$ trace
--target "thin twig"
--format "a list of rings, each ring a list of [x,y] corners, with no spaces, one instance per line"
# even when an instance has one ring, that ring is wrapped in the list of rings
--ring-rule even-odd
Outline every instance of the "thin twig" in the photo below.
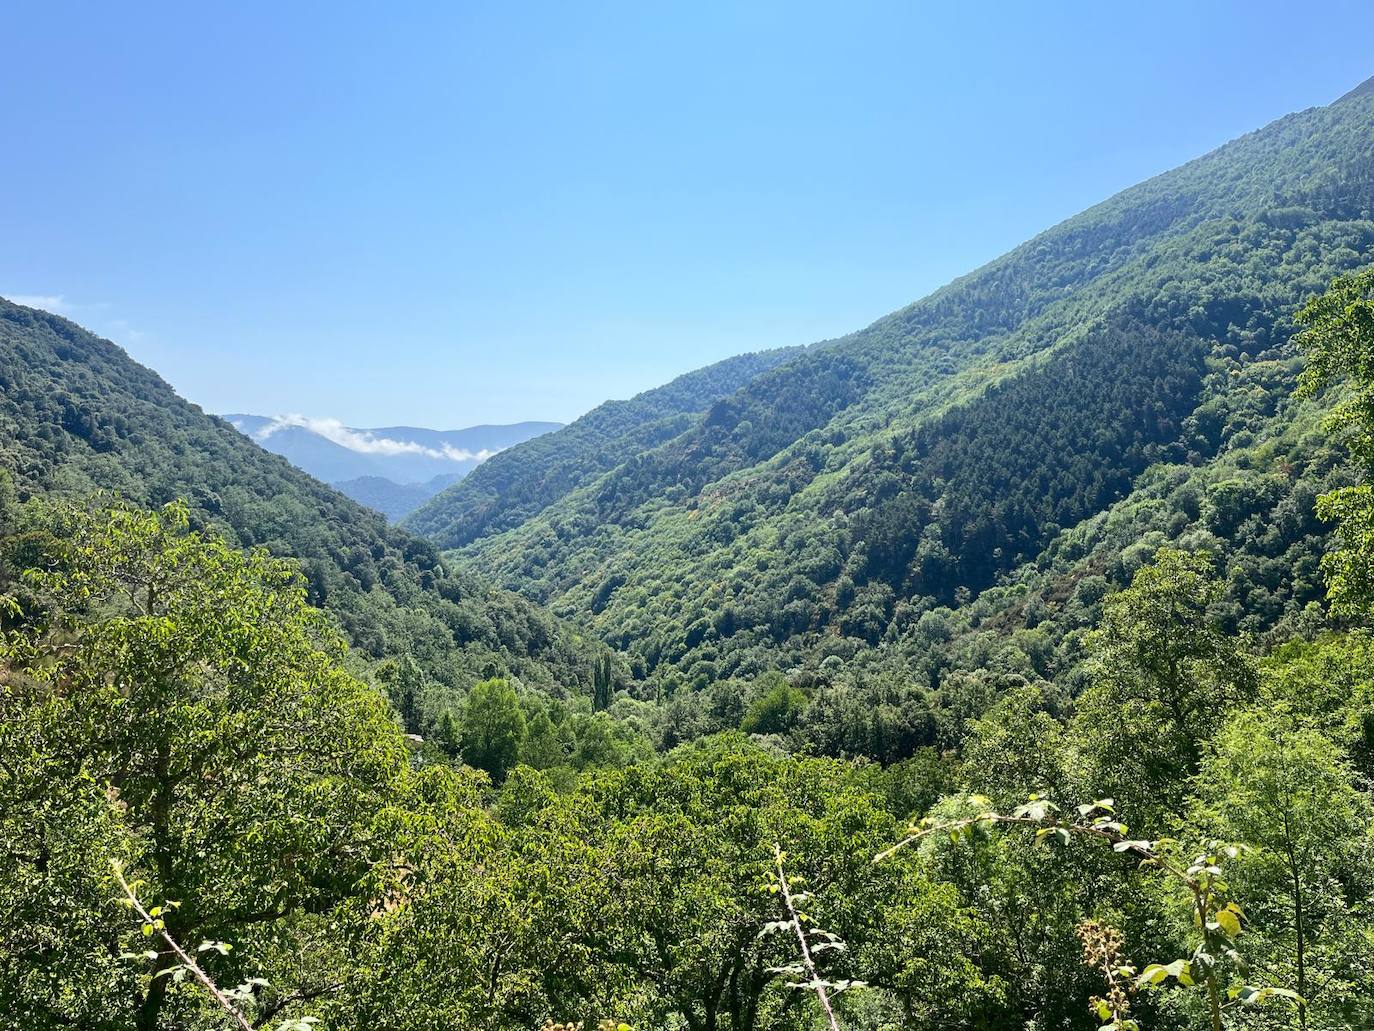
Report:
[[[183,964],[207,990],[221,1008],[230,1015],[242,1031],[254,1031],[253,1027],[243,1014],[223,993],[205,971],[192,959],[163,926],[159,927],[157,921],[149,914],[125,879],[121,867],[116,863],[112,863],[115,877],[131,906],[144,923],[156,929],[161,937]]]
[[[827,993],[811,954],[804,930],[793,901],[783,868],[783,854],[779,844],[775,842],[775,860],[781,895],[798,939],[804,964],[810,976],[811,983],[826,1015],[831,1031],[840,1031]]]

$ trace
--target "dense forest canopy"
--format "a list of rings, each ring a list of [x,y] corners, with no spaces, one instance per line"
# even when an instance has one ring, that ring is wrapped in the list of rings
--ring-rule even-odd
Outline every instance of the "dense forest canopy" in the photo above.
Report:
[[[104,341],[57,317],[0,301],[0,913],[0,1023],[122,1031],[484,1028],[494,1031],[894,1031],[899,1028],[1328,1029],[1374,1026],[1374,328],[1372,95],[1357,93],[1328,108],[1295,115],[1073,219],[981,271],[848,339],[718,366],[511,451],[476,491],[460,486],[427,512],[452,515],[456,562],[259,449]]]

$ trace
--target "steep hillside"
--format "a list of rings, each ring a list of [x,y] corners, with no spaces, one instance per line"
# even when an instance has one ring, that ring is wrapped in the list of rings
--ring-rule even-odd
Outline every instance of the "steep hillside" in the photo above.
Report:
[[[562,429],[517,446],[487,462],[460,485],[441,494],[407,519],[406,526],[446,547],[455,547],[516,526],[623,461],[625,456],[649,449],[682,433],[699,413],[761,374],[801,352],[798,347],[739,356],[682,376],[662,387],[639,394],[630,400],[606,402]]]
[[[198,522],[216,525],[242,546],[260,545],[300,561],[310,583],[311,600],[334,614],[355,647],[371,660],[411,653],[438,690],[459,691],[493,670],[507,670],[530,683],[550,689],[576,689],[591,680],[592,652],[546,612],[510,594],[493,590],[445,568],[432,545],[386,526],[383,519],[259,447],[229,425],[181,399],[154,373],[131,360],[120,348],[57,316],[0,300],[0,467],[12,475],[21,498],[42,495],[82,498],[100,489],[141,505],[158,505],[177,498],[188,499]]]
[[[1090,209],[967,277],[847,338],[804,352],[716,403],[675,438],[633,456],[510,531],[475,539],[460,558],[562,612],[593,611],[601,636],[636,653],[640,673],[665,683],[747,673],[782,662],[808,663],[901,639],[934,606],[961,606],[1029,565],[1044,564],[1051,543],[1158,480],[1161,468],[1199,471],[1250,445],[1272,418],[1248,410],[1258,376],[1276,399],[1291,387],[1290,314],[1334,275],[1363,263],[1374,245],[1374,96],[1358,92],[1328,107],[1292,115]],[[1294,617],[1309,598],[1299,589],[1260,621]],[[1301,462],[1278,471],[1271,491],[1285,496]],[[475,538],[450,526],[430,530],[441,543]],[[1237,412],[1255,424],[1242,435],[1227,420]],[[1184,511],[1174,530],[1193,522]]]
[[[437,477],[423,483],[398,484],[382,476],[364,476],[332,483],[334,488],[359,503],[386,516],[389,521],[394,523],[418,508],[437,494],[462,478],[460,474],[451,474]]]

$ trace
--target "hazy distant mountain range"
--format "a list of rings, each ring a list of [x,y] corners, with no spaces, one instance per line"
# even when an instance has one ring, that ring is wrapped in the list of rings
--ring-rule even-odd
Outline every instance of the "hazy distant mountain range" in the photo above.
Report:
[[[562,427],[558,422],[527,422],[505,425],[481,425],[452,431],[403,426],[372,428],[347,427],[337,420],[292,415],[272,417],[240,413],[223,416],[226,420],[265,449],[281,455],[297,467],[395,521],[457,481],[489,457],[513,445]]]

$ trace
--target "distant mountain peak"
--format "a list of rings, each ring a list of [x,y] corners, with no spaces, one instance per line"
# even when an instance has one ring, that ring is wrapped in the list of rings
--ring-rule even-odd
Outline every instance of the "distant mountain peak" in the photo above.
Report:
[[[272,417],[231,412],[223,419],[263,448],[283,456],[294,465],[325,483],[357,485],[344,492],[383,502],[369,505],[394,517],[413,508],[490,457],[511,446],[560,427],[557,423],[526,422],[508,425],[482,425],[452,431],[403,426],[376,428],[349,427],[336,419],[288,415]],[[375,482],[416,489],[389,493]]]
[[[393,427],[385,429],[362,429],[345,426],[340,420],[329,418],[315,418],[294,414],[269,418],[235,414],[225,416],[231,424],[260,443],[280,433],[297,430],[318,436],[349,451],[364,455],[396,456],[410,455],[451,462],[481,462],[501,450],[503,445],[473,448],[455,446],[451,438],[466,439],[474,434],[494,427],[475,427],[471,430],[437,431],[412,427]],[[425,441],[416,437],[433,438]]]

